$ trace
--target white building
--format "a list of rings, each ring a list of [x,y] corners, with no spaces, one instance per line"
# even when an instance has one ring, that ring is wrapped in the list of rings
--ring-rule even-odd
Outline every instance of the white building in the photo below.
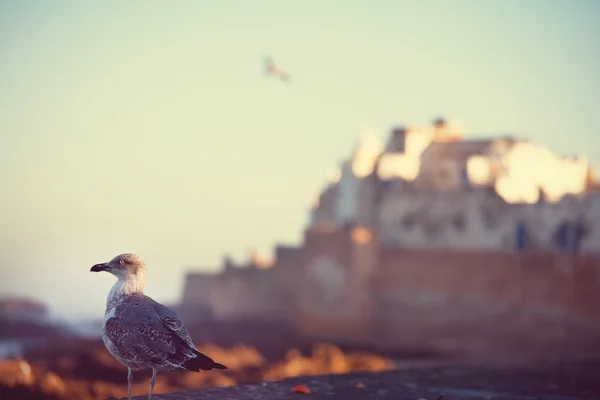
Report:
[[[363,134],[353,154],[341,167],[339,180],[330,182],[322,192],[311,213],[311,229],[355,223],[379,226],[383,245],[416,248],[508,251],[519,250],[561,250],[575,248],[588,253],[600,253],[600,194],[588,194],[590,183],[590,165],[585,157],[567,158],[553,154],[550,150],[530,142],[509,137],[482,139],[463,139],[461,129],[441,119],[429,127],[394,129],[386,146],[382,146],[371,132]]]

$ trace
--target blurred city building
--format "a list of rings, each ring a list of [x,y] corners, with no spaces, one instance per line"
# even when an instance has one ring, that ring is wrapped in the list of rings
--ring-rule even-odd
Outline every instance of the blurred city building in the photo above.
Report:
[[[500,353],[514,348],[545,349],[558,343],[600,352],[600,193],[590,162],[584,157],[562,157],[535,143],[505,135],[468,140],[460,126],[441,118],[424,127],[400,127],[392,129],[388,142],[382,144],[372,132],[364,131],[350,157],[339,166],[313,203],[303,242],[298,246],[276,245],[273,260],[265,260],[252,253],[247,263],[238,265],[226,257],[220,274],[188,273],[180,309],[186,319],[269,318],[293,323],[305,335],[341,342],[367,343],[387,348],[402,346],[432,346],[438,349]]]

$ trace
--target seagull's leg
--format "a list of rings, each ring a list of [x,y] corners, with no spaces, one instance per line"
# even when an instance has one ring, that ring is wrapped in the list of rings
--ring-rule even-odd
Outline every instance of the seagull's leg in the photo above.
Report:
[[[133,376],[132,369],[130,368],[128,368],[128,389],[128,400],[131,400],[131,393]]]
[[[149,391],[148,400],[151,400],[152,398],[152,394],[155,383],[156,378],[157,370],[153,368],[152,371],[152,376],[150,380],[150,387]]]

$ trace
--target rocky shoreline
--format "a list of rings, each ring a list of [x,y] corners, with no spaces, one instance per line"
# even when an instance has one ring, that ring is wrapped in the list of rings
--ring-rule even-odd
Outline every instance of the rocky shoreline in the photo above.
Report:
[[[61,343],[37,352],[30,357],[0,361],[0,399],[30,399],[65,400],[69,399],[94,400],[126,396],[126,369],[109,354],[99,340],[82,340]],[[269,360],[254,347],[239,344],[226,349],[211,343],[198,346],[199,350],[227,365],[229,369],[225,371],[212,371],[200,373],[188,372],[159,373],[154,392],[158,394],[184,390],[220,386],[230,386],[279,380],[290,377],[329,374],[341,374],[362,371],[387,371],[396,367],[392,360],[368,352],[356,351],[345,352],[336,346],[324,343],[315,343],[308,353],[293,348],[280,360]],[[147,393],[149,370],[134,374],[133,394]]]
[[[156,396],[156,400],[191,400],[230,399],[243,400],[300,399],[306,392],[311,400],[343,399],[348,400],[497,400],[594,400],[600,398],[600,361],[586,361],[541,363],[525,366],[506,364],[495,364],[471,366],[454,366],[400,370],[376,373],[357,373],[311,377],[298,377],[275,382],[264,382],[260,384],[186,391]],[[136,400],[145,400],[146,396],[139,396]]]

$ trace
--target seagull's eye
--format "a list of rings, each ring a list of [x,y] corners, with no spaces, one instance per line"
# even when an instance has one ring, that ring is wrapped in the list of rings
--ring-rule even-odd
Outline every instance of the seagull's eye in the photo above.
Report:
[[[126,264],[124,263],[126,262],[122,259],[118,262],[122,265]]]

